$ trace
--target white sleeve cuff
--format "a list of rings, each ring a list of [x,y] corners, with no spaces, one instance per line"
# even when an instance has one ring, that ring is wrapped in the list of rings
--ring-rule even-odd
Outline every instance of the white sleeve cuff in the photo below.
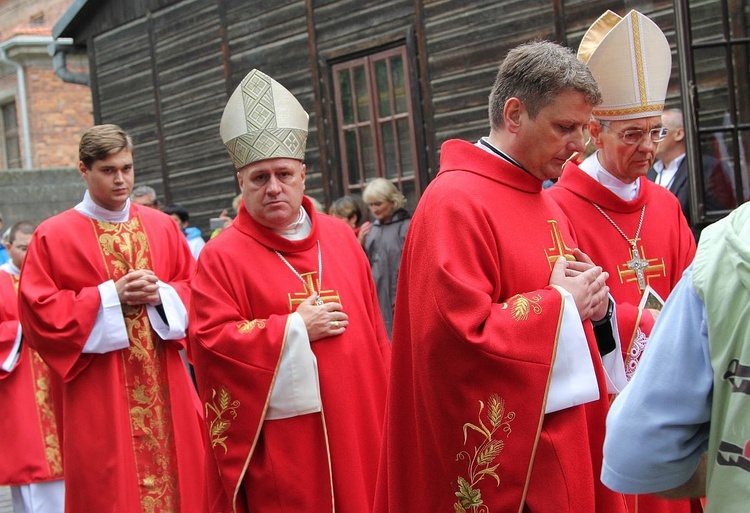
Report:
[[[599,393],[597,381],[584,329],[572,295],[563,289],[557,288],[563,295],[562,319],[548,392],[545,413],[550,413],[599,399]]]
[[[622,347],[618,329],[617,318],[617,306],[610,294],[609,299],[613,301],[614,307],[610,322],[612,331],[616,344],[615,349],[602,357],[602,363],[604,370],[608,394],[617,394],[621,392],[628,383],[622,351]]]
[[[20,356],[22,333],[21,325],[19,322],[18,327],[17,336],[16,336],[13,347],[10,353],[6,359],[0,367],[4,372],[10,372],[14,367]]]
[[[274,383],[266,416],[267,420],[283,419],[321,411],[322,407],[318,374],[317,362],[311,348],[307,330],[302,317],[299,313],[295,312],[291,316],[287,325],[286,341]]]
[[[186,334],[188,321],[188,313],[179,295],[172,286],[160,281],[158,281],[161,304],[167,320],[166,324],[159,313],[156,307],[151,305],[146,306],[147,313],[153,329],[162,340],[174,340],[184,338]]]
[[[84,353],[94,353],[101,354],[126,348],[130,345],[121,306],[113,279],[98,285],[101,300],[95,323],[82,351]]]

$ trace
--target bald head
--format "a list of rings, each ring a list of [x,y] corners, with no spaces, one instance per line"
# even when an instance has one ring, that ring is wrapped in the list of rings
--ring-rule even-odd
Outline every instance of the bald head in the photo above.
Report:
[[[662,123],[668,130],[666,138],[658,144],[655,154],[655,158],[661,161],[666,168],[672,161],[686,152],[685,135],[683,123],[683,115],[680,109],[668,109],[663,112],[662,117]]]

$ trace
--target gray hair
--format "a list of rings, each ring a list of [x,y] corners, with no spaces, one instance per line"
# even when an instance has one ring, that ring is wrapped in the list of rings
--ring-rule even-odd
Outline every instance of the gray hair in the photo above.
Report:
[[[156,191],[150,186],[146,185],[138,185],[133,188],[131,195],[131,199],[148,195],[150,195],[154,204],[158,203],[158,199]]]
[[[521,45],[509,51],[499,68],[489,101],[489,115],[492,128],[497,130],[503,126],[503,110],[508,99],[515,97],[524,103],[532,119],[545,107],[554,101],[559,94],[571,90],[581,92],[589,105],[596,106],[602,102],[601,92],[588,67],[576,58],[575,52],[550,41],[533,41]]]

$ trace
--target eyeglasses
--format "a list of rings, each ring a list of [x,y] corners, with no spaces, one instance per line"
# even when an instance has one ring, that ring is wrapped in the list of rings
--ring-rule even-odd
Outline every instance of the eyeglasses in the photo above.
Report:
[[[666,127],[658,127],[660,128],[655,128],[648,131],[637,129],[631,129],[619,132],[616,134],[621,138],[625,144],[632,145],[640,143],[643,139],[644,135],[648,134],[651,141],[657,143],[663,141],[666,137],[668,130]],[[602,122],[599,123],[607,129],[611,128],[609,124]]]

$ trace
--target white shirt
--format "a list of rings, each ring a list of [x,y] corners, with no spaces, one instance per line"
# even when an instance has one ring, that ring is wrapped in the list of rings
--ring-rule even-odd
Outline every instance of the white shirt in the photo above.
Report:
[[[584,160],[580,165],[580,169],[593,178],[599,183],[625,201],[631,201],[638,197],[639,190],[639,179],[630,184],[626,184],[614,176],[602,166],[598,158],[599,150]]]
[[[653,168],[656,173],[656,176],[653,182],[668,189],[669,189],[673,183],[679,167],[686,155],[683,152],[683,154],[672,160],[669,165],[665,168],[663,163],[661,160],[657,160],[654,164]]]

